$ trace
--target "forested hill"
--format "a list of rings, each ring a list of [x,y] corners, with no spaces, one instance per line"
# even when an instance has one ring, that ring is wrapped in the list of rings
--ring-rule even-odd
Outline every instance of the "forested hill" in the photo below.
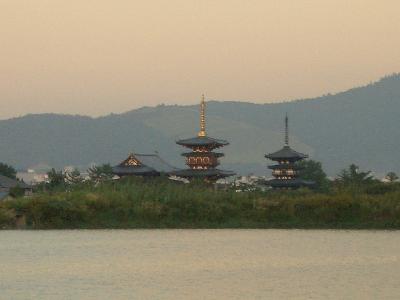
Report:
[[[231,145],[223,149],[227,155],[223,160],[223,167],[245,174],[252,172],[259,174],[270,174],[266,169],[267,162],[263,154],[277,150],[282,146],[283,136],[284,114],[288,113],[290,120],[290,135],[291,144],[296,150],[309,153],[312,158],[321,162],[330,175],[335,175],[338,171],[351,163],[355,163],[364,169],[369,169],[380,175],[390,171],[400,172],[400,74],[386,77],[375,83],[337,94],[276,104],[256,104],[241,102],[227,102],[209,101],[208,106],[208,134],[213,137],[229,139]],[[140,153],[158,151],[163,158],[178,166],[183,166],[183,160],[179,154],[184,150],[174,144],[176,139],[194,136],[198,131],[198,106],[162,106],[138,109],[123,114],[94,118],[53,114],[29,115],[24,117],[0,121],[0,161],[8,163],[20,168],[26,168],[42,163],[57,167],[72,165],[84,167],[92,163],[100,163],[105,162],[116,163],[123,160],[131,150]]]

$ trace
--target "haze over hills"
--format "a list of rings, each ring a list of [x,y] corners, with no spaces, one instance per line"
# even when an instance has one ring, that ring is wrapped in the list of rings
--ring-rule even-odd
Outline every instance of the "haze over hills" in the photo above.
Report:
[[[396,74],[364,87],[356,88],[334,95],[326,95],[318,98],[275,104],[256,104],[240,102],[227,102],[209,101],[207,109],[207,131],[210,136],[229,140],[231,145],[223,149],[226,154],[222,161],[222,167],[242,173],[270,174],[265,168],[268,163],[263,154],[277,150],[282,146],[283,136],[284,114],[288,113],[290,121],[290,143],[296,150],[310,154],[311,158],[322,162],[325,169],[331,176],[351,163],[357,163],[361,168],[373,170],[379,176],[389,171],[400,172],[400,116],[400,75]],[[43,163],[59,168],[68,165],[86,167],[90,164],[108,162],[114,164],[122,160],[132,151],[142,153],[158,151],[162,157],[179,167],[183,167],[183,158],[179,155],[184,150],[175,144],[175,140],[194,136],[198,131],[198,106],[170,106],[162,105],[155,107],[146,107],[118,115],[114,114],[98,118],[52,114],[32,115],[0,121],[0,161],[8,163],[22,169]]]

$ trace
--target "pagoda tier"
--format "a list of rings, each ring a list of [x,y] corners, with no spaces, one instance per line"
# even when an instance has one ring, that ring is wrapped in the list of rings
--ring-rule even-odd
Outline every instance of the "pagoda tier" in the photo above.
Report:
[[[289,145],[288,122],[288,118],[286,115],[285,122],[285,144],[283,148],[276,152],[264,156],[267,158],[278,163],[278,164],[269,166],[275,179],[267,181],[267,184],[274,188],[290,188],[288,189],[298,188],[302,186],[312,186],[314,183],[310,181],[306,181],[298,178],[299,175],[302,168],[296,164],[299,162],[309,157],[308,155],[300,153],[292,149]]]
[[[186,159],[186,164],[190,169],[181,170],[174,172],[173,175],[188,179],[201,178],[209,182],[214,182],[221,178],[223,178],[235,175],[233,172],[216,169],[219,164],[219,158],[223,157],[224,153],[217,153],[212,151],[214,150],[230,144],[224,140],[211,138],[206,135],[205,126],[205,101],[203,96],[201,104],[200,131],[197,137],[176,141],[177,144],[192,150],[192,152],[182,154]]]
[[[208,152],[191,152],[187,153],[182,153],[182,156],[187,157],[205,157],[210,155],[210,153],[216,158],[220,158],[226,156],[222,153]]]
[[[204,169],[213,168],[217,167],[220,163],[218,158],[225,156],[221,153],[207,152],[192,152],[190,153],[183,153],[182,156],[186,157],[186,164],[192,169]]]
[[[269,169],[272,169],[272,175],[278,179],[292,179],[298,176],[299,175],[302,168],[293,163],[286,163],[282,164],[274,165],[269,166]]]
[[[288,163],[292,163],[308,158],[308,155],[303,154],[296,151],[292,149],[289,145],[285,145],[282,149],[276,152],[266,155],[264,156],[267,158],[274,161],[277,161],[281,164]]]
[[[181,170],[174,172],[174,174],[173,175],[184,178],[189,179],[194,179],[198,178],[203,179],[209,182],[214,182],[220,179],[232,176],[236,175],[235,174],[234,172],[230,171],[221,170],[213,168],[207,169],[194,169],[190,168],[190,169]]]
[[[228,142],[224,140],[211,138],[206,136],[199,136],[192,138],[188,139],[180,140],[176,142],[177,144],[191,149],[196,152],[206,152],[223,147],[229,145],[229,143]]]

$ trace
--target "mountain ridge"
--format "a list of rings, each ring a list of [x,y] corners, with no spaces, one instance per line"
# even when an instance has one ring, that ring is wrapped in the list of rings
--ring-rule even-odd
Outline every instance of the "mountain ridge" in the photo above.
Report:
[[[283,142],[283,119],[287,111],[290,121],[290,135],[293,148],[299,151],[309,153],[313,159],[321,161],[329,174],[334,175],[341,169],[354,162],[364,169],[370,169],[380,175],[390,171],[400,172],[400,165],[397,152],[400,147],[400,134],[398,130],[400,106],[400,74],[392,74],[374,83],[340,92],[319,97],[275,103],[258,104],[249,102],[227,101],[222,102],[213,100],[208,102],[207,119],[207,129],[210,136],[229,140],[232,144],[222,150],[226,153],[221,166],[242,173],[269,174],[264,154],[279,149]],[[190,137],[196,135],[198,130],[198,107],[194,105],[160,105],[152,107],[144,107],[117,114],[95,117],[76,115],[54,114],[31,114],[24,116],[0,121],[0,161],[12,164],[19,168],[25,168],[41,163],[46,163],[58,168],[68,165],[75,165],[85,167],[92,163],[116,163],[123,160],[130,151],[153,153],[156,149],[164,159],[182,168],[184,159],[179,156],[183,149],[174,144],[177,139]]]

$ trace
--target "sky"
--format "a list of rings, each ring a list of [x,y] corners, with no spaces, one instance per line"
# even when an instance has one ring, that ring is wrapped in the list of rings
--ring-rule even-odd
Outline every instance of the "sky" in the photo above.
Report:
[[[109,0],[0,0],[0,119],[32,113],[53,112],[96,116],[122,112],[143,106],[152,106],[160,104],[198,104],[203,92],[207,99],[245,101],[260,103],[278,102],[333,93],[370,83],[385,75],[400,72],[400,1],[396,0],[162,0],[155,1]]]

